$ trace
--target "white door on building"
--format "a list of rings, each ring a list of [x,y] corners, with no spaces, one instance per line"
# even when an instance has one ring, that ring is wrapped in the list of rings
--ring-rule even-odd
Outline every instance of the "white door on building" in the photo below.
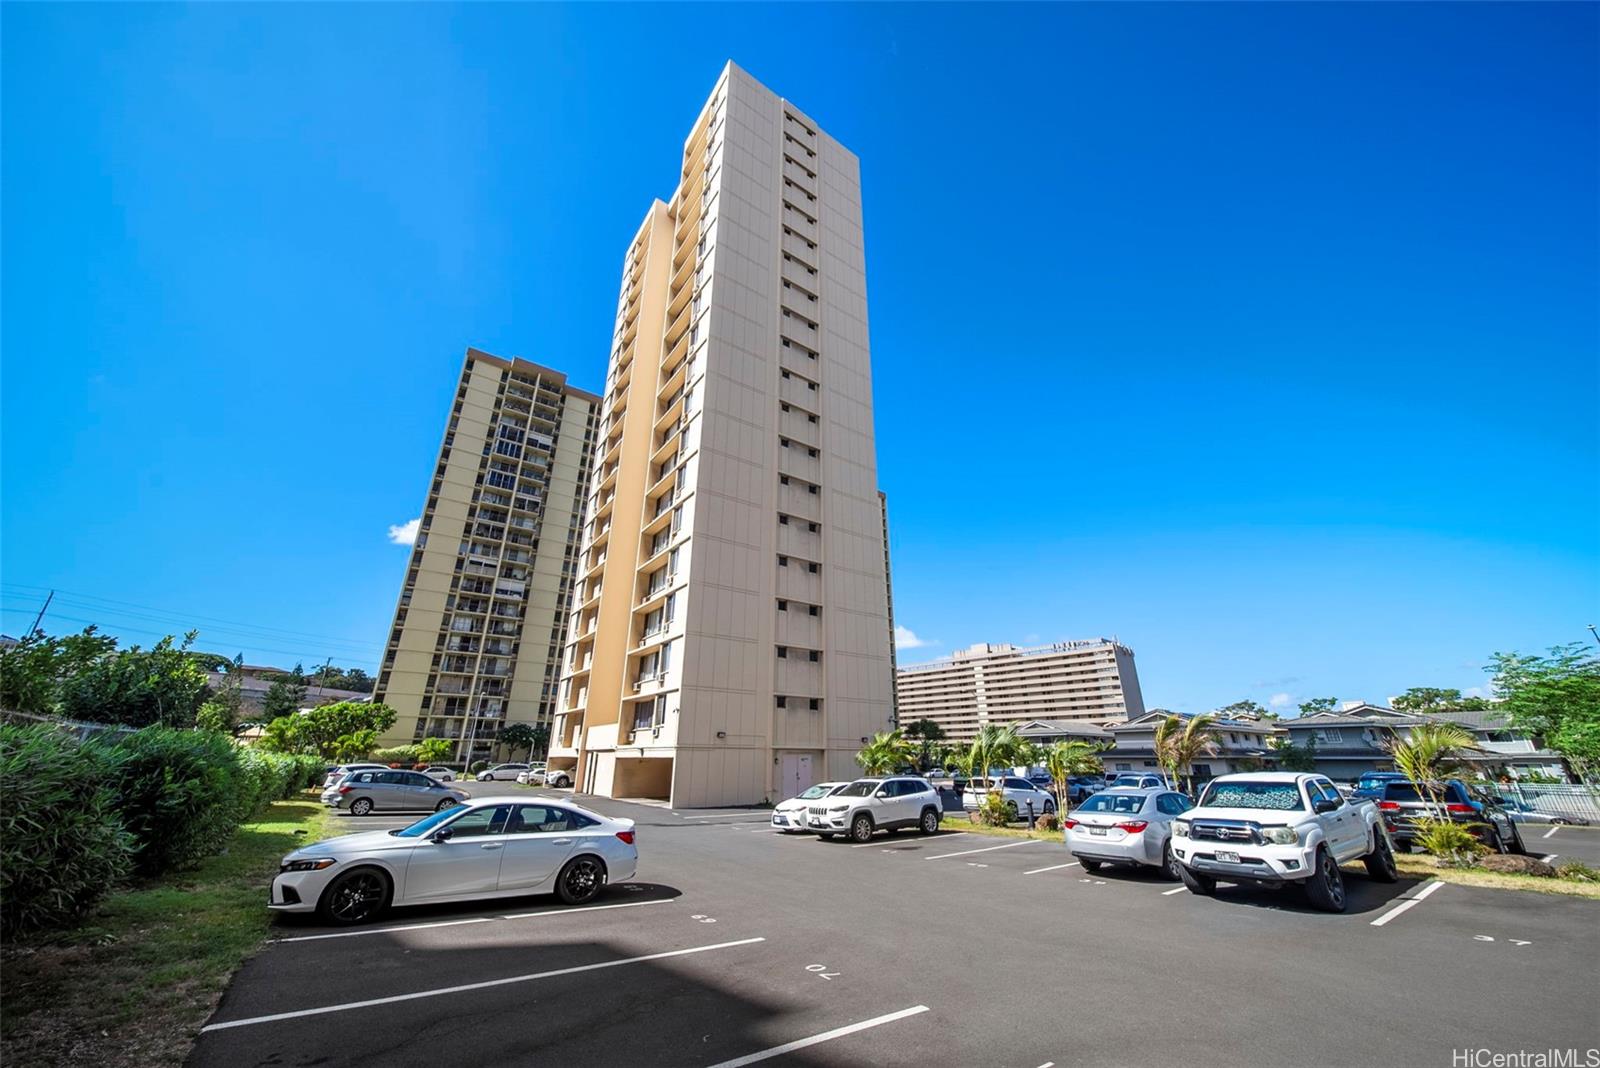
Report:
[[[784,799],[796,797],[814,783],[812,772],[812,757],[808,754],[786,754],[782,757],[781,772],[781,783],[782,791]]]

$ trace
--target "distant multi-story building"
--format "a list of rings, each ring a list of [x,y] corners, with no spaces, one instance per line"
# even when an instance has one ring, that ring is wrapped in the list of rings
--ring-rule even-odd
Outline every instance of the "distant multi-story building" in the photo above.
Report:
[[[1131,648],[1105,638],[1026,648],[1005,644],[980,643],[937,661],[898,668],[896,675],[897,712],[901,725],[927,718],[939,724],[952,742],[970,741],[985,724],[1020,726],[1036,721],[1106,725],[1145,714]]]
[[[564,374],[520,359],[502,359],[469,347],[431,481],[373,698],[396,709],[399,718],[381,742],[391,746],[439,736],[457,742],[457,761],[488,758],[502,726],[512,722],[549,725],[554,711],[566,620],[572,601],[581,508],[590,473],[600,398],[568,385]]]
[[[817,780],[852,776],[861,742],[892,724],[892,669],[882,502],[876,478],[858,160],[806,115],[729,63],[687,136],[676,193],[651,207],[626,251],[565,669],[550,764],[574,770],[578,790],[606,796],[664,798],[675,806],[744,803],[792,795]]]

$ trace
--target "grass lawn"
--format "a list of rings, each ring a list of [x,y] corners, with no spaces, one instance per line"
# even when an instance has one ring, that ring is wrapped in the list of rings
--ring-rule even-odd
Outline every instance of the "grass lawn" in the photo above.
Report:
[[[1469,886],[1526,891],[1600,899],[1600,883],[1468,869],[1436,867],[1432,858],[1421,854],[1396,855],[1396,861],[1402,875],[1419,878],[1434,877],[1441,881]]]
[[[265,940],[271,918],[265,906],[268,887],[283,854],[326,835],[325,809],[308,794],[306,799],[273,803],[261,817],[239,829],[225,854],[206,860],[194,871],[170,874],[114,893],[77,928],[12,940],[0,953],[4,974],[5,1012],[0,1027],[0,1059],[9,1064],[90,1064],[113,1067],[181,1064],[233,972]]]
[[[996,827],[970,821],[965,815],[953,815],[946,812],[941,821],[941,829],[948,831],[957,831],[1011,838],[1062,841],[1062,834],[1061,830],[1049,831],[1029,831],[1025,824],[1013,827]]]

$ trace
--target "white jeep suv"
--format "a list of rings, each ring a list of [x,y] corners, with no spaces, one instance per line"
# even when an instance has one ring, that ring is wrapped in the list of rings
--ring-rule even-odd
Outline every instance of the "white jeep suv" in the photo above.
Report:
[[[942,813],[942,803],[935,787],[924,778],[910,776],[864,778],[856,780],[830,796],[811,803],[807,810],[806,828],[825,839],[844,832],[858,842],[865,842],[878,830],[893,832],[901,828],[917,828],[924,834],[937,833]]]

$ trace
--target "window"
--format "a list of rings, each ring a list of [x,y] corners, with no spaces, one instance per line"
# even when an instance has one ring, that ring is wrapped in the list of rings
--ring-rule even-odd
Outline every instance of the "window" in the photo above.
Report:
[[[820,611],[819,606],[813,605],[808,605],[808,614],[814,617],[819,615]]]
[[[816,698],[811,698],[809,701],[809,710],[816,711],[820,709],[820,700]]]
[[[553,806],[539,805],[515,805],[503,831],[507,834],[565,833],[583,828],[597,822],[577,813]]]
[[[786,697],[780,695],[775,698],[776,707],[781,709],[786,707]]]
[[[788,557],[783,555],[779,555],[778,560],[779,567],[788,567]]]
[[[502,805],[491,808],[473,809],[461,815],[461,817],[448,825],[452,837],[457,839],[462,838],[495,835],[502,833],[508,817],[511,806]]]
[[[818,662],[820,659],[820,652],[816,650],[810,650],[808,654],[809,660],[812,662]]]
[[[788,602],[781,599],[777,601],[777,607],[779,611],[787,612],[788,608]]]
[[[819,564],[812,562],[807,564],[809,573],[816,574],[819,570]]]
[[[780,659],[787,659],[787,646],[777,646],[777,657]]]
[[[1315,734],[1318,742],[1331,742],[1336,743],[1342,741],[1342,732],[1340,728],[1334,727],[1317,728]]]

